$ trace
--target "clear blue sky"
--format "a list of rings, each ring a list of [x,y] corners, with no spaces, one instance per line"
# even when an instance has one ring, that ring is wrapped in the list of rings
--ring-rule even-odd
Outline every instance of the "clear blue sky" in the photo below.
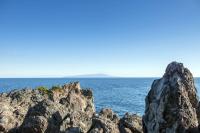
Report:
[[[174,60],[182,62],[193,72],[194,76],[200,76],[200,0],[53,0],[0,0],[0,77],[41,77],[62,76],[101,73],[118,76],[131,76],[135,77],[158,76],[162,76],[167,64]]]

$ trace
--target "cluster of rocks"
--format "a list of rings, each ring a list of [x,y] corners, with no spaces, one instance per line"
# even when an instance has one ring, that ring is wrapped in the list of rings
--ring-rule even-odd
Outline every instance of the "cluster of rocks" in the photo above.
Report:
[[[47,90],[43,89],[27,89],[12,91],[8,93],[0,93],[0,133],[75,133],[148,133],[196,133],[200,132],[199,128],[200,118],[200,108],[193,77],[190,71],[180,63],[172,62],[168,66],[164,75],[162,78],[154,81],[150,90],[146,98],[145,111],[144,116],[142,117],[132,114],[126,113],[121,119],[110,109],[102,109],[100,113],[96,113],[93,100],[93,95],[90,89],[87,90],[81,89],[80,84],[77,82],[67,84],[59,88]]]
[[[1,94],[0,99],[0,132],[27,133],[42,133],[47,132],[51,133],[64,132],[68,129],[68,131],[72,131],[81,130],[85,132],[89,130],[92,124],[92,118],[95,111],[93,102],[93,98],[91,95],[91,90],[81,90],[79,83],[71,83],[63,86],[62,88],[49,91],[42,90],[36,89],[34,90],[28,89],[17,91],[13,91],[9,93],[5,93]]]
[[[142,118],[134,114],[132,114],[126,113],[123,118],[120,119],[111,109],[102,109],[98,115],[93,118],[93,123],[91,129],[89,133],[141,133],[143,132],[142,125]]]
[[[27,89],[12,91],[8,93],[4,93],[0,94],[0,133],[59,133],[116,133],[121,131],[119,130],[136,131],[142,131],[142,119],[134,115],[127,114],[121,119],[110,109],[104,109],[98,114],[96,114],[94,105],[93,100],[93,95],[91,89],[85,90],[80,88],[80,84],[77,82],[71,83],[65,85],[60,88],[50,90],[40,89]]]

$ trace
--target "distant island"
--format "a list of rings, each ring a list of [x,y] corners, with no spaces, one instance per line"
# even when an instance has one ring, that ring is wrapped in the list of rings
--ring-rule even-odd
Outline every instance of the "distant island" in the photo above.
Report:
[[[78,75],[70,76],[66,76],[66,78],[108,78],[115,77],[110,75],[104,74],[84,74],[82,75]]]

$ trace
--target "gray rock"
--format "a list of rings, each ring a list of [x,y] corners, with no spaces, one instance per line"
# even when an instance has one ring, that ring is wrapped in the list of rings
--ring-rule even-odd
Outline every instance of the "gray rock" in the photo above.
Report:
[[[94,117],[93,118],[93,122],[91,130],[90,129],[89,133],[118,133],[120,132],[118,126],[119,121],[119,117],[110,109],[102,109],[99,114],[98,116]]]
[[[126,113],[123,118],[120,119],[120,125],[119,123],[120,131],[122,133],[141,133],[143,132],[142,123],[142,118],[135,114]]]
[[[144,131],[146,133],[180,133],[195,132],[199,132],[198,126],[199,124],[198,118],[199,118],[198,112],[198,108],[199,104],[193,77],[191,73],[188,69],[184,67],[182,63],[173,62],[169,64],[163,77],[160,79],[154,81],[150,90],[146,98],[145,113],[143,117]]]
[[[55,88],[51,90],[39,90],[35,89],[35,90],[28,89],[11,91],[10,93],[4,93],[0,94],[0,132],[27,133],[53,133],[76,132],[87,132],[91,128],[92,122],[92,118],[95,111],[92,92],[91,90],[81,90],[80,85],[78,82],[67,84],[60,88]]]
[[[142,129],[141,118],[135,115],[131,115],[127,114],[121,119],[110,109],[102,109],[98,115],[96,115],[93,100],[93,95],[91,89],[87,90],[82,90],[79,83],[75,82],[76,83],[70,83],[65,85],[60,88],[55,86],[52,90],[38,89],[31,90],[33,89],[14,90],[8,93],[4,93],[0,94],[0,133],[59,133],[88,133],[86,132],[95,133],[117,133],[122,132],[129,133],[136,132],[136,133]]]
[[[91,129],[89,133],[142,133],[142,118],[134,114],[135,115],[132,115],[128,113],[126,113],[124,117],[120,119],[111,109],[102,109],[99,114],[99,115],[93,117],[93,124]]]

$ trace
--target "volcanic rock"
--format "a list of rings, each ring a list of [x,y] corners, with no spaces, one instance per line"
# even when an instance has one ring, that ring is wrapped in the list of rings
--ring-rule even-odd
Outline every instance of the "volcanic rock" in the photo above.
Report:
[[[164,75],[162,78],[154,81],[150,90],[146,98],[145,113],[143,117],[144,133],[178,133],[199,132],[198,126],[199,124],[199,113],[198,108],[199,104],[197,95],[197,91],[194,84],[194,80],[192,74],[188,69],[184,67],[182,63],[173,62],[168,65]]]
[[[37,89],[33,90],[29,89],[19,90],[13,91],[9,93],[2,93],[0,96],[0,132],[28,133],[54,133],[76,131],[83,132],[87,132],[91,128],[92,122],[92,118],[95,111],[92,94],[91,90],[81,90],[79,82],[74,83],[66,84],[60,88],[56,88],[51,90],[39,90]]]

